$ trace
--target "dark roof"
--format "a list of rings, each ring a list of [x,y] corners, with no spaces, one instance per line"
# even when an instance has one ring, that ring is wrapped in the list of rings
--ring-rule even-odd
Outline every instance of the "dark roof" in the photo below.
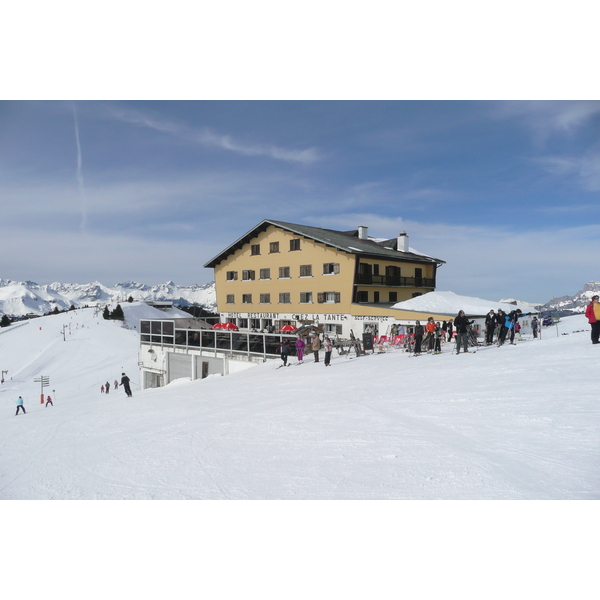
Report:
[[[264,220],[236,241],[223,251],[204,265],[208,268],[213,268],[252,239],[271,225],[284,229],[291,232],[352,254],[415,262],[442,264],[446,261],[424,255],[411,252],[400,252],[396,250],[397,242],[395,238],[378,242],[371,239],[359,239],[358,230],[346,231],[339,231],[272,220]]]

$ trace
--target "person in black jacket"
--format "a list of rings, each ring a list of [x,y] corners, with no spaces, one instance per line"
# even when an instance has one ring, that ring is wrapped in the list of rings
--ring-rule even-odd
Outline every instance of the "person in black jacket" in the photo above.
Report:
[[[496,314],[497,323],[499,327],[498,340],[498,345],[502,345],[505,341],[508,330],[506,326],[506,313],[502,309],[498,309],[497,316]]]
[[[128,397],[132,397],[132,393],[130,387],[130,380],[128,376],[124,373],[122,373],[121,384],[122,388],[123,386],[127,396]]]
[[[494,332],[497,324],[496,316],[493,309],[488,313],[485,320],[486,334],[486,345],[492,345],[493,341]]]
[[[414,355],[420,355],[421,351],[421,346],[423,338],[424,332],[424,328],[417,319],[415,326],[414,335]]]
[[[464,348],[464,352],[468,352],[468,327],[475,321],[469,321],[465,314],[463,310],[460,310],[457,316],[454,320],[454,325],[456,329],[457,333],[456,337],[457,343],[456,347],[458,355],[460,352],[460,347],[462,342]]]

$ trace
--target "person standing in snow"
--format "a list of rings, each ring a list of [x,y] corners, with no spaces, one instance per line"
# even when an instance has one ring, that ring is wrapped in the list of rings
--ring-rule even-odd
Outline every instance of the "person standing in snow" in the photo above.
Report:
[[[279,347],[281,358],[283,362],[283,366],[287,366],[287,360],[291,350],[290,345],[287,339],[284,339],[281,343]]]
[[[533,337],[534,339],[538,337],[538,332],[539,324],[538,320],[536,316],[534,316],[532,320],[531,327],[532,327]]]
[[[102,385],[101,388],[101,393],[105,393],[104,385]]]
[[[600,335],[600,304],[598,295],[594,295],[591,299],[590,304],[586,308],[585,315],[591,327],[591,338],[592,344],[598,344]]]
[[[132,393],[130,387],[130,380],[126,374],[122,372],[121,385],[123,387],[124,387],[127,397],[132,397]]]
[[[434,341],[435,323],[433,317],[429,317],[425,326],[426,335],[424,340],[427,340],[427,351],[432,352],[434,348]]]
[[[452,341],[453,333],[453,324],[452,320],[450,320],[448,321],[447,330],[447,341],[451,342]]]
[[[499,329],[498,336],[498,345],[500,346],[504,344],[508,330],[508,328],[506,325],[506,313],[502,309],[498,309],[496,318]]]
[[[45,407],[49,406],[47,405],[49,404],[53,406],[53,402],[50,396],[47,396]]]
[[[517,309],[510,312],[506,317],[505,325],[508,330],[510,330],[510,344],[515,345],[514,338],[515,340],[515,333],[519,330],[517,330],[518,322],[518,318],[522,316],[528,316],[522,313],[521,309]]]
[[[15,415],[18,415],[19,413],[20,408],[25,415],[26,413],[24,406],[24,402],[21,396],[20,395],[17,401],[16,400],[17,407]]]
[[[456,328],[457,333],[456,338],[456,346],[457,354],[459,354],[461,345],[464,347],[464,352],[469,352],[468,347],[468,332],[469,326],[475,321],[469,321],[465,314],[463,310],[460,310],[457,316],[454,320],[454,325]]]
[[[325,356],[324,360],[325,366],[330,366],[330,363],[332,351],[332,343],[329,337],[325,335],[324,342]]]
[[[497,322],[496,320],[496,316],[493,309],[487,314],[485,321],[486,333],[485,344],[490,346],[493,342],[493,337]]]
[[[433,354],[441,354],[441,343],[443,332],[442,328],[439,322],[437,322],[435,327],[434,334],[435,343],[434,344],[434,349]]]
[[[421,351],[421,346],[423,338],[424,332],[424,327],[419,323],[421,322],[417,320],[415,323],[414,336],[414,347],[413,354],[416,356],[420,355]]]
[[[295,344],[297,352],[297,358],[299,363],[303,362],[303,352],[306,345],[305,343],[299,335],[297,340]]]
[[[118,388],[118,382],[115,378],[114,383],[113,385],[115,390],[119,389]]]
[[[107,381],[105,384],[105,393],[108,394],[109,392],[110,387],[110,383]]]
[[[312,349],[314,356],[314,361],[315,363],[319,362],[319,351],[321,347],[321,344],[320,339],[318,334],[315,334],[312,344]]]

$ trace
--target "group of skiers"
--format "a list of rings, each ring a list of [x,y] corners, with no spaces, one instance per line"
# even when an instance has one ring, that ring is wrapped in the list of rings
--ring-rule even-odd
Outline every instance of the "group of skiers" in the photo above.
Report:
[[[330,367],[333,345],[329,337],[325,336],[322,344],[318,334],[314,334],[312,338],[306,341],[299,335],[295,343],[296,355],[298,360],[298,364],[303,363],[305,350],[313,352],[315,364],[319,362],[319,353],[322,346],[325,350],[324,365]],[[289,366],[287,362],[289,356],[292,352],[292,343],[285,337],[279,346],[280,355],[284,366]]]
[[[446,340],[451,341],[456,329],[456,353],[459,354],[461,350],[468,353],[469,339],[473,334],[471,327],[474,321],[467,318],[464,311],[461,309],[453,321],[435,322],[433,317],[429,317],[425,325],[421,325],[420,321],[416,320],[412,345],[413,355],[420,355],[423,350],[437,354],[441,353],[441,343]],[[514,344],[515,334],[519,332],[520,326],[518,319],[526,315],[519,308],[507,313],[500,309],[495,313],[492,309],[486,317],[485,325],[486,329],[485,344],[490,345],[494,343],[494,335],[499,346],[503,345],[510,331],[510,343]],[[537,317],[533,317],[532,324],[533,334],[536,338],[539,324]]]
[[[120,385],[124,388],[127,397],[132,397],[132,393],[130,387],[130,380],[126,374],[122,373]],[[101,387],[101,393],[109,394],[111,385],[108,381],[103,385]],[[119,386],[119,382],[115,379],[113,385],[115,390],[117,390]]]

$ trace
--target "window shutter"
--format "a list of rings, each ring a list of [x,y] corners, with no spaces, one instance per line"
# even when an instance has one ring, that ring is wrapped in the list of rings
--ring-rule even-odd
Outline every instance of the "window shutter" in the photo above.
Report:
[[[333,272],[336,274],[339,274],[340,272],[340,267],[339,263],[334,263],[334,268]]]
[[[339,292],[335,292],[335,303],[340,303],[341,299],[341,294]]]
[[[318,303],[324,303],[325,301],[325,293],[321,292],[319,292],[317,296],[318,300],[317,299]]]

